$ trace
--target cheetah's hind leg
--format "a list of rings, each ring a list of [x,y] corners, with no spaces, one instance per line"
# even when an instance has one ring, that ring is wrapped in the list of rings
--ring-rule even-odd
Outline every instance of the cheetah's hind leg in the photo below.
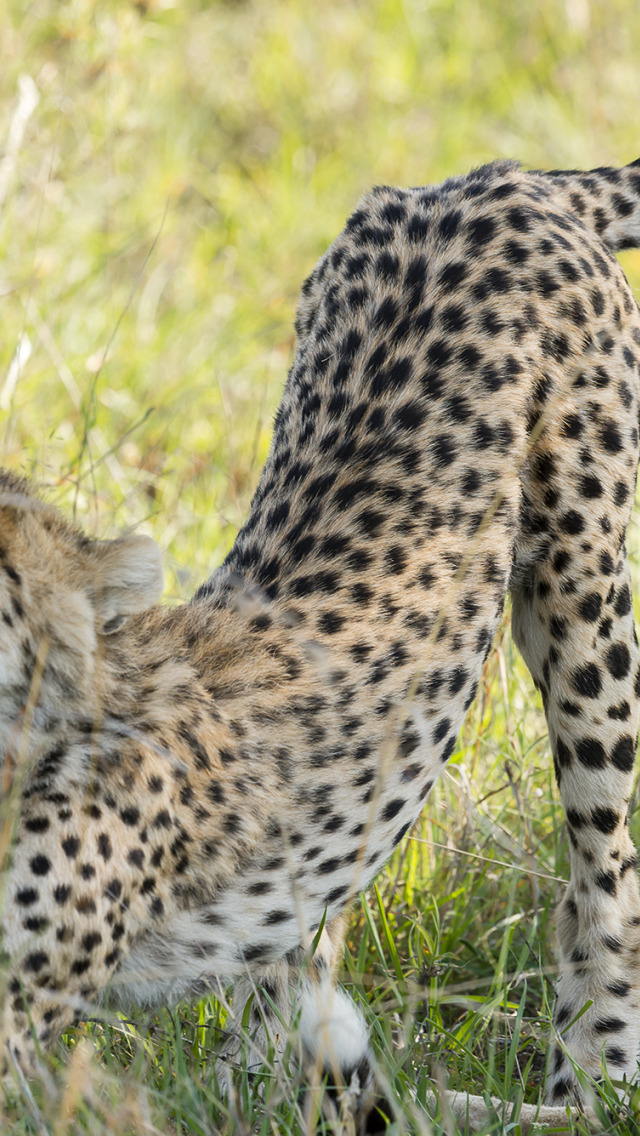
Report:
[[[550,1105],[581,1097],[574,1064],[598,1082],[605,1068],[614,1083],[635,1077],[640,1036],[640,909],[635,850],[629,832],[629,812],[640,711],[640,656],[635,632],[625,537],[633,496],[638,458],[637,395],[626,409],[618,396],[618,384],[599,390],[601,361],[598,355],[586,360],[579,382],[564,393],[563,416],[548,423],[538,443],[526,489],[533,515],[544,511],[549,541],[537,557],[528,557],[525,538],[512,589],[514,636],[543,698],[555,769],[569,834],[570,878],[558,914],[560,965],[546,1098]],[[609,373],[624,378],[628,343],[622,331],[607,357]],[[591,411],[598,394],[598,414]]]

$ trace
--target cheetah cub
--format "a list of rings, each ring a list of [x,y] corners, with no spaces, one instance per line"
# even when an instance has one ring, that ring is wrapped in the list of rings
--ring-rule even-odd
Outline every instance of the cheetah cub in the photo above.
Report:
[[[604,1064],[616,1080],[634,1075],[640,1035],[640,900],[627,816],[638,730],[640,679],[625,542],[637,471],[640,319],[632,293],[612,250],[640,244],[640,164],[590,172],[524,172],[513,162],[498,162],[429,188],[373,190],[305,282],[297,318],[297,352],[275,421],[273,443],[246,522],[223,565],[183,608],[156,608],[162,581],[157,549],[144,538],[92,542],[9,473],[0,475],[0,728],[4,859],[1,920],[5,992],[0,1029],[3,1071],[37,1072],[40,1051],[110,988],[113,997],[153,1006],[234,984],[238,1019],[250,994],[269,1024],[272,1002],[286,1021],[296,1014],[305,1057],[319,1060],[359,1102],[371,1082],[367,1033],[355,1006],[330,980],[342,912],[358,888],[368,885],[413,823],[451,754],[510,588],[515,639],[543,696],[554,763],[570,836],[571,876],[559,913],[560,969],[547,1101],[557,1106],[579,1094],[572,1061],[597,1078]],[[302,965],[315,939],[314,963]]]

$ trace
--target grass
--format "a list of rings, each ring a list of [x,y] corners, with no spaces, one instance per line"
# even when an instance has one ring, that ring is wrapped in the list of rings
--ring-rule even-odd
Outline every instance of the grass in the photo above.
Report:
[[[224,556],[246,511],[269,442],[270,423],[293,349],[292,318],[300,282],[371,182],[432,182],[496,156],[515,156],[532,166],[586,166],[638,157],[640,7],[632,0],[541,0],[533,6],[486,0],[239,0],[197,3],[193,0],[0,0],[0,219],[2,334],[0,341],[0,459],[36,478],[51,499],[101,537],[132,527],[153,534],[166,551],[169,603],[184,599]],[[562,814],[551,774],[544,715],[504,623],[450,767],[418,825],[353,913],[347,934],[342,978],[369,1017],[380,1074],[397,1106],[396,1132],[456,1131],[446,1113],[430,1124],[421,1105],[435,1082],[518,1101],[539,1099],[553,990],[553,909],[568,869]],[[292,1064],[287,1076],[238,1074],[235,1095],[222,1100],[212,1060],[227,1016],[223,1005],[211,999],[157,1017],[84,1024],[68,1033],[56,1052],[57,1076],[5,1105],[0,1130],[20,1136],[120,1136],[300,1133],[309,1129],[310,1104]],[[608,1129],[624,1136],[637,1131],[633,1099],[616,1107]],[[640,284],[640,252],[627,252],[623,262],[633,284]],[[638,540],[635,526],[630,540],[637,568]]]

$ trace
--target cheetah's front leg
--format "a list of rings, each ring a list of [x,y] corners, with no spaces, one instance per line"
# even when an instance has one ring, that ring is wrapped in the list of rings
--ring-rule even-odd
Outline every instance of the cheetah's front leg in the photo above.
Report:
[[[354,1002],[336,983],[335,968],[342,944],[342,918],[338,917],[323,929],[312,959],[300,948],[273,965],[255,981],[250,977],[241,979],[234,985],[232,1013],[228,1023],[230,1036],[219,1065],[220,1080],[228,1087],[233,1067],[240,1062],[244,1051],[249,1068],[257,1071],[271,1052],[276,1066],[280,1064],[289,1045],[310,1083],[319,1087],[327,1077],[329,1095],[340,1111],[345,1110],[356,1122],[359,1132],[369,1123],[367,1119],[375,1104],[369,1042],[366,1024]],[[253,1004],[247,1018],[246,1007],[251,998]]]

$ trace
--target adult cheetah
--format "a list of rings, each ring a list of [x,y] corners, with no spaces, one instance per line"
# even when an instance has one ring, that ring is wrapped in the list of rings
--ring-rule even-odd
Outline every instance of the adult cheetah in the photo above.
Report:
[[[358,1094],[370,1081],[366,1030],[343,992],[328,993],[339,916],[355,892],[372,879],[415,820],[456,742],[509,588],[515,637],[542,695],[570,839],[571,875],[558,915],[561,959],[555,1023],[561,1031],[591,1002],[554,1047],[546,1099],[555,1106],[579,1093],[570,1058],[596,1078],[604,1062],[614,1078],[634,1075],[640,1034],[640,901],[627,817],[638,728],[640,681],[625,542],[637,471],[640,319],[630,288],[611,250],[640,244],[640,164],[590,172],[524,172],[513,162],[497,162],[437,186],[404,190],[381,187],[365,197],[304,285],[296,326],[299,341],[250,515],[223,564],[185,607],[154,607],[161,588],[158,550],[142,537],[97,543],[70,526],[9,472],[0,478],[0,732],[5,816],[13,816],[13,845],[5,860],[2,927],[7,989],[2,1018],[3,1069],[37,1070],[37,1052],[106,990],[152,1005],[236,982],[237,1004],[261,984],[286,1018],[297,997],[302,1042]],[[300,977],[302,955],[326,916],[313,966]]]

